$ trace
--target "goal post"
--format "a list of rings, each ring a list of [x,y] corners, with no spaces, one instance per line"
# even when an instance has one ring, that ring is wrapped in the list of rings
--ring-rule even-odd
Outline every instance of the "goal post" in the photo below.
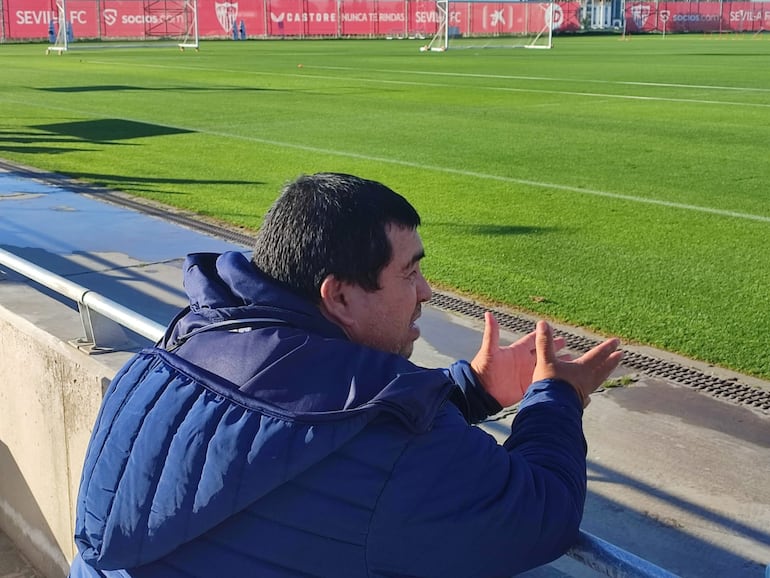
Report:
[[[69,44],[69,36],[67,28],[66,11],[66,0],[55,0],[55,14],[56,20],[51,22],[51,25],[54,26],[55,40],[46,50],[46,54],[54,52],[60,55],[64,52],[68,50]]]
[[[437,31],[426,46],[421,47],[421,51],[443,51],[451,49],[474,48],[518,48],[551,49],[553,40],[553,31],[561,21],[563,17],[560,6],[555,2],[539,0],[498,0],[491,2],[484,2],[476,0],[457,2],[450,0],[436,0],[437,20]]]
[[[185,50],[187,48],[191,48],[195,50],[199,50],[199,38],[198,15],[198,0],[184,0],[186,17],[185,24],[185,34],[182,40],[178,45],[181,50]]]
[[[198,0],[185,0],[190,18],[187,24],[187,28],[184,39],[182,41],[178,46],[183,50],[186,48],[193,48],[197,51],[200,47],[200,37],[198,34]]]

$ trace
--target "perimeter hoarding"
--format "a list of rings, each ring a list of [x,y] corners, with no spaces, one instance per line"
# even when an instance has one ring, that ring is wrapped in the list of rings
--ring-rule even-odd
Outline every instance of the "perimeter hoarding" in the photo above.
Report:
[[[691,32],[757,32],[770,29],[770,2],[627,2],[626,7],[626,30],[633,33],[662,32],[682,33]]]
[[[428,0],[289,0],[244,0],[232,1],[198,0],[199,34],[201,38],[232,38],[234,28],[245,30],[247,37],[357,37],[433,35],[438,28],[439,18],[435,2]],[[159,4],[140,0],[66,0],[66,17],[75,39],[102,39],[141,38],[160,35],[164,32],[171,36],[184,31],[185,24],[180,1],[167,1],[162,4],[172,7],[165,14],[147,7]],[[465,35],[502,34],[525,32],[529,23],[524,22],[515,3],[473,2],[456,2],[450,4],[449,24]],[[1,0],[7,7],[3,29],[8,40],[47,39],[51,22],[58,22],[56,3],[52,0]],[[553,24],[556,30],[575,30],[579,28],[579,4],[575,2],[560,2]]]
[[[231,38],[234,29],[243,30],[248,37],[358,37],[434,35],[440,22],[433,0],[198,0],[199,34],[201,38]],[[182,0],[166,0],[162,3],[143,0],[67,0],[67,19],[75,39],[121,39],[183,34],[189,15],[183,13]],[[770,29],[770,2],[648,2],[628,1],[625,8],[626,30],[632,33],[659,32],[738,32]],[[525,20],[522,2],[489,2],[468,1],[448,3],[449,26],[457,33],[470,36],[521,33],[532,29],[533,23]],[[1,0],[3,21],[0,37],[9,40],[46,40],[52,23],[58,20],[55,0]],[[580,2],[557,2],[551,25],[555,33],[580,31],[582,8]],[[161,4],[166,8],[163,12],[151,7]]]

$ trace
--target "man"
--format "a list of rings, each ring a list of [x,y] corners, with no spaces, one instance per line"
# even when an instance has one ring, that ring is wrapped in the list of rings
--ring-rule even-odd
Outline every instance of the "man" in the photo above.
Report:
[[[161,346],[140,353],[119,372],[105,397],[88,450],[80,490],[75,536],[79,551],[71,569],[71,577],[436,577],[509,576],[559,557],[576,540],[586,492],[585,447],[580,419],[589,396],[620,362],[617,340],[609,340],[575,361],[561,360],[547,323],[539,323],[536,331],[508,347],[499,346],[497,322],[488,314],[481,350],[470,364],[461,360],[446,370],[421,368],[407,361],[419,332],[417,321],[431,291],[419,268],[424,251],[417,229],[421,219],[409,202],[382,184],[339,173],[304,176],[287,186],[267,215],[258,234],[252,263],[238,253],[189,255],[185,265],[185,285],[191,304],[170,326]],[[509,438],[503,445],[472,424],[523,398]]]

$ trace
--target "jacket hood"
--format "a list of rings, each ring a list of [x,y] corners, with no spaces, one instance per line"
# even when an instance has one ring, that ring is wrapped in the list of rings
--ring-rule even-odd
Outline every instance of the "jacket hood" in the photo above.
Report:
[[[253,318],[269,318],[279,316],[284,323],[305,328],[309,331],[328,337],[345,338],[344,332],[321,315],[317,306],[292,292],[282,284],[264,274],[240,252],[226,252],[221,254],[207,253],[197,253],[188,255],[183,266],[184,287],[189,299],[189,311],[171,324],[174,338],[210,324]]]
[[[322,317],[316,306],[288,292],[255,269],[241,253],[190,255],[185,266],[185,286],[190,296],[190,310],[173,325],[163,342],[169,345],[198,330],[173,353],[158,348],[146,349],[119,371],[106,395],[87,452],[78,501],[75,540],[86,563],[101,569],[130,568],[153,562],[207,531],[334,452],[380,415],[389,415],[414,432],[427,431],[454,384],[444,371],[420,368],[402,357],[362,347],[347,340],[342,330]]]
[[[320,414],[354,409],[375,399],[381,402],[397,390],[398,404],[413,420],[424,404],[418,398],[429,392],[387,387],[395,377],[418,373],[424,380],[425,369],[416,366],[401,356],[371,349],[351,342],[340,328],[322,315],[317,305],[293,293],[260,271],[239,252],[220,254],[201,253],[189,255],[184,265],[184,284],[190,300],[189,310],[173,323],[164,342],[165,346],[176,349],[180,356],[237,385],[242,392],[280,408],[295,419],[312,420]]]

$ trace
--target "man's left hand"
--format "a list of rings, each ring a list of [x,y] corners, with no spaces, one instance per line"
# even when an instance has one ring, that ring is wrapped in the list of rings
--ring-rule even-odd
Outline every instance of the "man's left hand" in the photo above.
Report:
[[[502,407],[508,407],[520,401],[531,384],[533,373],[536,364],[535,331],[531,332],[509,346],[499,346],[499,324],[490,311],[485,313],[485,328],[480,349],[470,364],[474,372],[484,388]],[[564,338],[554,338],[554,344],[556,351],[565,346]]]

